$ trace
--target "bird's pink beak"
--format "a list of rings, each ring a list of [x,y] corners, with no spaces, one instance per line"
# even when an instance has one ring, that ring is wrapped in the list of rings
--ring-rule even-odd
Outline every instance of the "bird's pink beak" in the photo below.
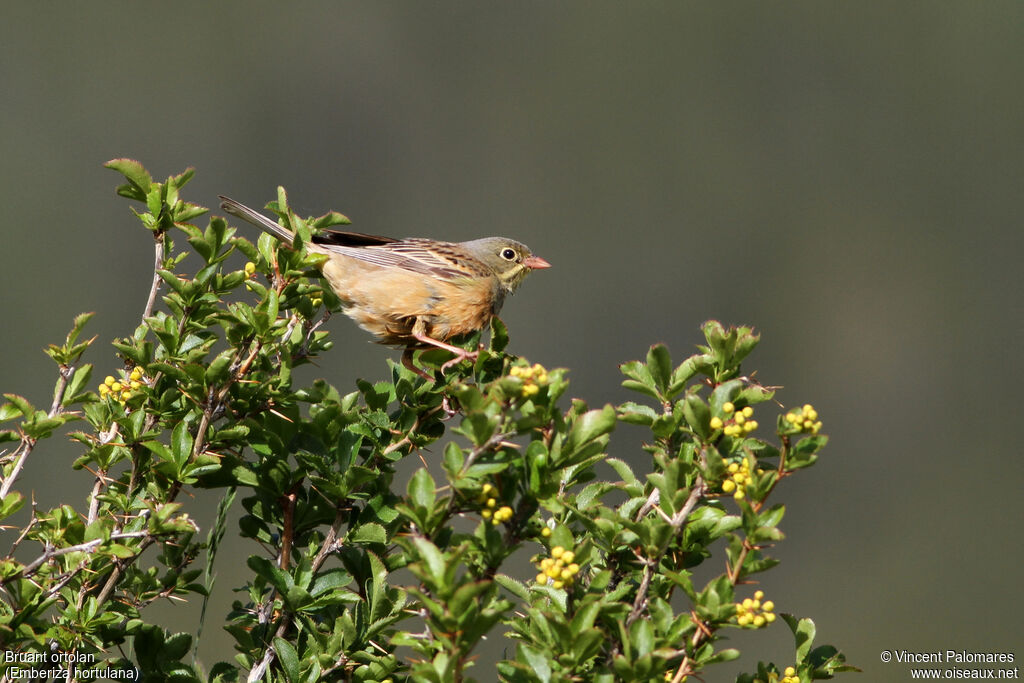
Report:
[[[523,264],[532,269],[543,269],[551,267],[551,264],[544,259],[538,256],[531,256],[523,260]]]

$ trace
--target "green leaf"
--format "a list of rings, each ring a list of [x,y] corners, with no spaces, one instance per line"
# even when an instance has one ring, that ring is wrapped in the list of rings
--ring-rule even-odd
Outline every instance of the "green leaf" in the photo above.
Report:
[[[634,485],[639,483],[637,478],[627,463],[617,458],[608,458],[605,462],[615,470],[626,485]]]
[[[11,393],[6,393],[2,395],[11,403],[7,405],[12,406],[26,418],[31,417],[35,410],[31,403],[26,399],[19,395]],[[0,419],[7,420],[11,419],[16,416],[6,404],[0,412]]]
[[[517,648],[517,654],[519,659],[530,667],[532,671],[542,683],[549,683],[552,679],[552,673],[551,664],[547,654],[543,653],[524,643],[520,643]]]
[[[179,466],[187,462],[192,453],[193,440],[189,432],[187,424],[183,421],[179,421],[172,431],[172,444],[171,448],[174,460]]]
[[[655,399],[660,402],[662,398],[656,388],[654,380],[649,370],[645,364],[639,361],[630,361],[619,365],[620,371],[629,378],[623,381],[622,386],[628,389],[642,393]]]
[[[209,365],[205,373],[206,382],[208,386],[215,386],[221,384],[229,378],[231,366],[234,360],[236,352],[235,349],[226,349],[219,354]]]
[[[529,590],[523,583],[509,576],[499,573],[494,576],[495,583],[504,588],[521,600],[526,601],[529,599]]]
[[[651,406],[631,402],[622,403],[618,408],[620,420],[627,423],[640,425],[649,426],[660,416]]]
[[[24,505],[24,495],[17,491],[12,491],[0,501],[0,519],[3,519],[17,512]]]
[[[814,640],[816,633],[816,627],[814,623],[811,619],[806,618],[797,620],[796,616],[784,613],[780,615],[788,626],[794,635],[796,650],[796,662],[802,662],[806,659]]]
[[[383,544],[387,542],[387,534],[385,528],[379,524],[375,523],[366,523],[355,528],[346,535],[346,542],[355,544],[362,543],[372,544],[374,543]]]
[[[697,394],[691,394],[685,397],[683,408],[683,413],[686,421],[690,428],[702,438],[707,439],[711,433],[710,425],[711,413],[707,404]]]
[[[118,187],[117,191],[119,195],[139,201],[145,201],[146,195],[150,190],[152,185],[152,177],[139,161],[123,158],[111,160],[105,163],[104,167],[120,172],[129,182],[129,184]]]
[[[611,432],[614,428],[616,423],[616,414],[614,408],[609,404],[600,409],[592,410],[578,417],[574,422],[562,449],[563,455],[573,453],[585,444]]]
[[[666,346],[662,344],[656,344],[650,348],[647,357],[647,366],[651,377],[655,386],[663,397],[666,393],[672,380],[672,373],[671,358],[668,350]]]
[[[508,345],[509,339],[507,328],[503,322],[496,316],[491,319],[491,337],[490,350],[496,353],[502,353]]]
[[[420,537],[413,537],[413,543],[419,556],[422,561],[422,565],[426,572],[426,576],[430,577],[434,586],[435,590],[446,588],[445,583],[445,578],[447,562],[438,548],[427,539]]]
[[[410,480],[407,489],[408,496],[414,504],[425,508],[428,510],[433,507],[435,499],[436,484],[433,478],[425,468],[419,468]]]
[[[274,637],[274,647],[287,679],[290,683],[294,683],[300,680],[300,666],[298,654],[294,647],[286,640],[279,637]]]

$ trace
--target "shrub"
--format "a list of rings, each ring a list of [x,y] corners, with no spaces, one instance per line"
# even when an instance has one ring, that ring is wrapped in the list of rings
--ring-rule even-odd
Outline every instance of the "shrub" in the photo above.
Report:
[[[32,507],[0,563],[0,642],[19,659],[6,667],[104,669],[109,677],[140,675],[146,680],[471,681],[474,650],[487,633],[511,639],[496,674],[503,681],[681,681],[741,653],[717,647],[726,630],[769,628],[778,613],[754,577],[778,564],[767,552],[780,539],[784,506],[768,503],[780,481],[813,464],[826,442],[816,410],[808,404],[771,418],[773,390],[741,374],[741,364],[759,341],[751,328],[704,324],[707,344],[676,366],[662,344],[620,367],[638,401],[593,409],[579,399],[565,400],[568,372],[530,363],[507,352],[508,334],[497,319],[477,359],[441,373],[445,351],[422,352],[419,362],[435,376],[431,382],[392,362],[388,378],[344,394],[323,380],[296,388],[291,371],[332,348],[323,320],[340,302],[317,278],[317,258],[300,248],[314,230],[348,221],[338,213],[304,221],[290,213],[283,189],[274,207],[297,232],[296,245],[283,245],[264,235],[252,244],[217,216],[203,230],[192,223],[207,210],[178,197],[192,170],[158,184],[138,162],[120,159],[106,164],[127,178],[117,193],[143,205],[136,215],[155,240],[157,267],[141,324],[113,345],[123,366],[100,381],[83,357],[95,340],[81,337],[91,313],[78,316],[65,342],[46,351],[59,367],[53,402],[46,410],[10,393],[0,411],[4,423],[0,517],[11,517],[26,501],[17,479],[42,442],[68,426],[83,451],[73,465],[95,475],[85,511],[66,504],[46,511]],[[147,607],[165,598],[209,598],[220,542],[229,531],[253,541],[248,578],[223,626],[235,638],[235,658],[203,669],[194,659],[195,635],[169,632],[147,619]],[[779,614],[795,635],[796,653],[781,667],[764,663],[740,681],[809,680],[851,669],[834,647],[813,647],[813,622]],[[642,471],[606,454],[611,434],[620,421],[648,429]],[[222,498],[215,519],[198,521],[189,515],[190,491],[216,490]],[[432,447],[433,454],[403,487],[396,482],[396,463]],[[695,585],[692,570],[710,560],[722,572],[703,585]],[[228,511],[237,498],[245,510],[237,529],[228,529]],[[227,267],[234,251],[250,262],[240,270]],[[479,333],[461,341],[466,349],[479,345]]]

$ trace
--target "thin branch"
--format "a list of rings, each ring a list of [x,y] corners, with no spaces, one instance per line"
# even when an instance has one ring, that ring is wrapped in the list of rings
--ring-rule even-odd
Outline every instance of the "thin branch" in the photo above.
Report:
[[[149,536],[149,532],[127,532],[118,534],[112,534],[109,539],[95,539],[91,541],[58,549],[48,544],[45,548],[43,554],[24,567],[19,578],[24,578],[32,575],[44,563],[54,558],[75,552],[91,552],[108,540],[116,540]]]
[[[702,477],[698,476],[683,507],[667,520],[673,528],[676,534],[680,533],[693,509],[702,498],[706,491],[706,486]],[[642,558],[644,565],[644,573],[630,613],[626,620],[627,627],[633,623],[642,613],[646,606],[647,598],[654,566],[658,563],[655,558]],[[663,512],[658,508],[659,513],[664,516]]]
[[[156,297],[159,290],[161,279],[158,273],[163,264],[164,254],[164,231],[158,230],[154,235],[155,246],[154,255],[154,266],[152,283],[147,302],[142,317],[143,321],[152,315]]]
[[[29,455],[36,444],[37,440],[22,434],[21,443],[15,455],[15,463],[7,477],[0,486],[0,499],[5,498],[9,493],[25,464]],[[54,399],[47,416],[53,418],[62,413],[62,402],[70,378],[76,370],[76,366],[60,366],[58,383],[55,389]]]
[[[339,509],[336,513],[336,517],[331,527],[311,565],[311,569],[314,574],[320,569],[330,554],[336,551],[338,547],[339,531],[345,517],[344,511]],[[254,683],[260,680],[277,655],[272,644],[270,645],[259,663],[251,669],[246,683]],[[292,622],[292,616],[289,612],[282,616],[280,624],[274,634],[274,638],[279,638],[285,635]]]

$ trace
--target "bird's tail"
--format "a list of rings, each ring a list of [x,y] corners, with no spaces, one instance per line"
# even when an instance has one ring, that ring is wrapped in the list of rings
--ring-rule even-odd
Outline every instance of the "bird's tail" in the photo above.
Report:
[[[222,200],[221,208],[228,213],[244,220],[260,228],[264,231],[282,241],[291,244],[294,238],[293,233],[257,211],[234,200],[224,196],[218,196]]]

